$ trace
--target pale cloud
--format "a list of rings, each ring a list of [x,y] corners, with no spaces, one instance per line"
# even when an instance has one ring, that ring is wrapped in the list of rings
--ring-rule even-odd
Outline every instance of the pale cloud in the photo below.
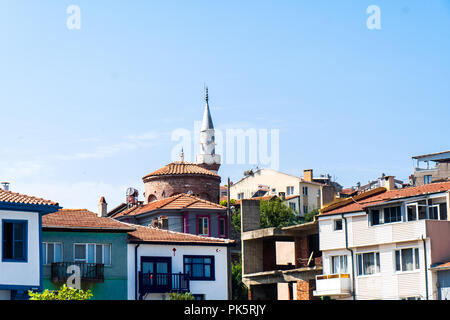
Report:
[[[28,178],[34,176],[43,175],[44,171],[48,171],[48,169],[42,162],[38,161],[34,161],[28,160],[30,161],[3,162],[0,162],[0,176],[2,180],[11,181],[17,179],[21,179]]]

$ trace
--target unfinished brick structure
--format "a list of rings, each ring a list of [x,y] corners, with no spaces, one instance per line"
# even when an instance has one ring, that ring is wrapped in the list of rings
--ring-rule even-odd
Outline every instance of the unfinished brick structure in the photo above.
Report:
[[[322,270],[322,263],[318,240],[318,222],[307,223],[289,227],[260,229],[259,201],[251,200],[243,200],[241,206],[242,275],[244,284],[249,288],[249,300],[269,299],[274,300],[309,300],[314,299],[313,294],[315,279],[315,275],[320,274]]]

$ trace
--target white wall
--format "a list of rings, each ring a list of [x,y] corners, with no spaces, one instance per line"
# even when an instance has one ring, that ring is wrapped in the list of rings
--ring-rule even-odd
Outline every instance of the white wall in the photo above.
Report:
[[[157,257],[171,257],[172,261],[172,273],[176,273],[183,272],[183,255],[210,255],[214,256],[215,270],[215,281],[200,281],[190,280],[190,290],[192,294],[204,294],[206,300],[227,300],[228,288],[227,274],[228,270],[227,259],[227,247],[183,245],[140,244],[138,248],[138,271],[140,271],[140,261],[142,256]],[[128,299],[135,300],[135,244],[128,244]],[[147,298],[162,299],[162,295],[151,295]],[[174,257],[173,248],[176,249]]]
[[[39,251],[40,247],[39,234],[39,214],[36,212],[23,212],[0,210],[0,223],[3,219],[28,220],[27,250],[28,262],[2,262],[0,256],[0,285],[20,285],[39,286],[40,278],[40,262]],[[3,239],[2,228],[0,224],[0,240]]]

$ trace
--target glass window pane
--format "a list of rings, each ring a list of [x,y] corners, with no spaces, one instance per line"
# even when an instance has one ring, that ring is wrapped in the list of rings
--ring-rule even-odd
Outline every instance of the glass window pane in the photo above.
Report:
[[[358,275],[363,275],[362,260],[362,256],[363,255],[359,254],[357,256],[358,271]]]
[[[332,259],[332,274],[335,274],[339,273],[339,267],[338,263],[339,263],[338,257],[333,256]]]
[[[194,277],[203,277],[203,264],[193,264],[192,275]]]
[[[375,258],[373,253],[364,253],[363,256],[363,262],[364,274],[368,275],[376,273],[375,272]]]
[[[191,265],[189,264],[185,264],[185,273],[191,275]]]
[[[342,260],[341,264],[341,268],[340,273],[345,273],[349,272],[347,270],[347,256],[341,256]]]
[[[101,245],[96,245],[95,256],[96,256],[95,263],[100,264],[104,263],[103,262],[103,246]]]
[[[78,244],[76,245],[75,246],[75,259],[78,260],[85,260],[86,258],[86,249],[85,245],[82,245]]]
[[[107,244],[103,246],[104,250],[104,264],[107,265],[111,265],[111,245],[109,244]]]
[[[88,244],[88,261],[86,262],[91,263],[95,263],[95,245],[93,244]]]
[[[376,273],[379,273],[380,271],[380,255],[378,251],[376,254]]]
[[[58,243],[56,244],[54,244],[54,262],[62,262],[62,245]]]
[[[415,267],[416,269],[420,269],[419,251],[418,248],[413,249],[415,250]]]
[[[412,249],[404,249],[402,250],[401,251],[402,269],[404,271],[409,271],[413,270],[413,256]]]
[[[185,263],[191,263],[191,258],[184,258]]]
[[[3,248],[2,252],[3,258],[10,259],[14,258],[13,257],[13,224],[11,223],[7,223],[5,222],[3,226]]]
[[[54,262],[55,262],[54,259],[54,244],[52,243],[48,243],[47,250],[48,248],[48,263],[50,264]]]
[[[401,271],[401,266],[400,255],[400,251],[395,251],[395,255],[396,267],[396,271]]]
[[[14,244],[14,259],[24,259],[24,242],[22,241],[15,241]]]
[[[45,243],[43,243],[42,246],[43,263],[43,264],[47,264],[48,263],[47,260],[47,244]]]
[[[168,273],[168,263],[166,262],[157,262],[156,265],[156,270],[157,268],[156,272],[159,273]]]
[[[204,273],[205,271],[204,276],[207,277],[211,277],[211,266],[209,265],[205,265],[204,270],[205,270]]]
[[[24,230],[25,224],[23,223],[14,223],[14,240],[24,240]]]

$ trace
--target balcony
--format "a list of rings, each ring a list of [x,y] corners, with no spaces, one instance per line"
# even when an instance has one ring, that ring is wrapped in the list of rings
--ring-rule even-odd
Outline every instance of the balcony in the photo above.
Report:
[[[316,296],[347,296],[351,295],[351,279],[349,274],[333,274],[329,275],[320,275],[316,276],[316,289],[313,294]]]
[[[73,262],[57,262],[51,264],[51,277],[52,281],[57,282],[66,282],[68,278],[72,275],[74,271],[68,272],[68,267],[75,266],[80,268],[80,275],[81,281],[92,282],[104,282],[104,265],[95,263]]]
[[[141,296],[148,293],[158,293],[181,292],[189,292],[189,280],[188,275],[181,273],[145,273],[139,272],[139,291]]]

